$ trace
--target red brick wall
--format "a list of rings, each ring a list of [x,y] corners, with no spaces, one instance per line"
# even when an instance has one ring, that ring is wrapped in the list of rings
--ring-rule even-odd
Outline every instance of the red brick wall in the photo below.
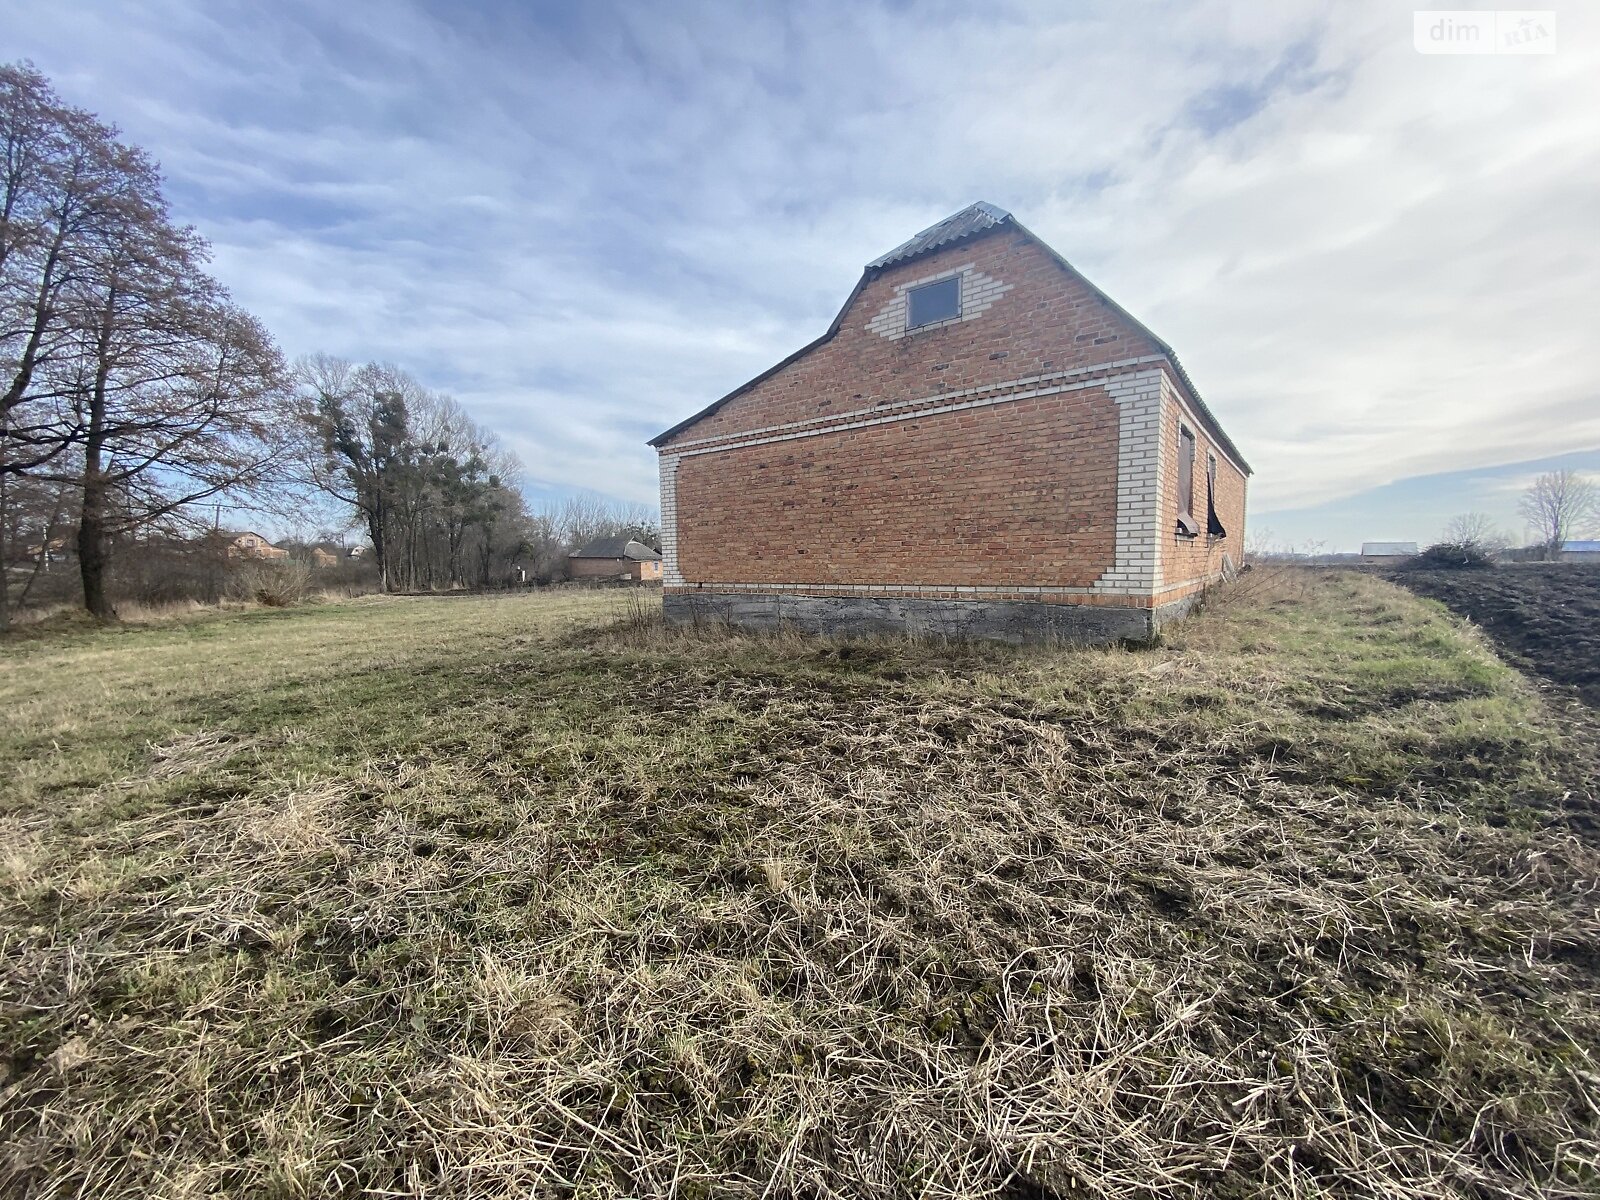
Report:
[[[1237,566],[1241,564],[1245,530],[1246,479],[1191,411],[1182,404],[1175,386],[1169,394],[1162,430],[1163,492],[1160,518],[1162,581],[1164,585],[1189,582],[1193,585],[1162,595],[1162,600],[1176,600],[1198,589],[1221,570],[1225,554]],[[1193,493],[1193,514],[1201,533],[1195,538],[1178,533],[1180,424],[1196,434]],[[1216,508],[1227,535],[1219,539],[1206,533],[1207,454],[1216,455]]]
[[[681,459],[677,474],[679,567],[687,580],[732,583],[809,582],[1088,586],[1110,565],[1115,545],[1117,411],[1103,391],[1097,388],[731,450]]]
[[[571,558],[569,562],[572,578],[619,578],[624,576],[641,581],[661,580],[662,576],[662,563],[658,561],[639,561],[615,559]]]
[[[845,314],[834,337],[674,436],[662,449],[681,452],[674,476],[677,564],[685,583],[843,586],[928,584],[933,588],[1090,587],[1114,563],[1116,543],[1119,408],[1095,381],[1098,367],[1159,355],[1158,347],[1029,237],[1004,229],[894,268],[867,283]],[[989,280],[988,308],[972,319],[887,338],[892,322],[880,317],[899,285],[970,265]],[[1222,508],[1232,548],[1243,535],[1243,480],[1219,453],[1219,489],[1232,488]],[[1207,570],[1189,544],[1175,547],[1160,543],[1166,581]],[[799,422],[815,434],[696,454],[717,440],[794,434],[772,428]],[[1055,595],[1038,598],[1149,605],[1149,587],[1142,597]],[[1197,466],[1197,502],[1204,520],[1204,457],[1210,442],[1202,435]],[[988,400],[1001,393],[1023,398],[940,413],[924,410]],[[1175,448],[1165,478],[1176,504]],[[911,411],[915,417],[848,427]],[[1166,421],[1176,438],[1175,408],[1168,404]],[[1162,534],[1176,520],[1160,516]],[[1069,389],[1031,396],[1040,387]]]
[[[1156,353],[1156,347],[1054,260],[1039,243],[1011,230],[1001,230],[892,268],[868,283],[844,317],[835,337],[674,437],[666,447],[766,426],[868,408],[877,403],[911,399]],[[895,285],[969,264],[1010,287],[978,318],[889,339],[865,327],[895,296]]]
[[[620,565],[616,560],[600,559],[570,558],[569,563],[570,572],[573,578],[588,578],[612,576],[620,573]]]

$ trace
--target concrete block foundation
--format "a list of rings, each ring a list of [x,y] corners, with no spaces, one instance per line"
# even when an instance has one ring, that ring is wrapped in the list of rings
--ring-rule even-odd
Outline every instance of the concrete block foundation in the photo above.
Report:
[[[1001,641],[1015,644],[1063,641],[1090,645],[1149,641],[1161,626],[1188,613],[1194,602],[1192,597],[1153,609],[1120,606],[970,600],[934,600],[910,598],[809,596],[801,594],[696,592],[667,594],[663,599],[665,620],[674,626],[718,621],[749,629],[797,628],[806,632],[843,636],[879,635],[936,636]]]

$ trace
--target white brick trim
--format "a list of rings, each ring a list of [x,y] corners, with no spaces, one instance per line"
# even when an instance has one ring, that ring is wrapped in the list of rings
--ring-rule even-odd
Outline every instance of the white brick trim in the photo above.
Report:
[[[1094,584],[1094,591],[1122,595],[1130,590],[1145,595],[1157,594],[1161,577],[1159,523],[1163,478],[1161,446],[1165,377],[1160,369],[1128,373],[1109,380],[1104,386],[1119,409],[1116,545],[1113,563]]]
[[[895,296],[882,307],[864,327],[868,331],[890,340],[975,319],[992,307],[1002,294],[1014,286],[976,269],[975,264],[968,263],[958,267],[899,284],[894,287]],[[908,328],[908,293],[911,289],[956,276],[961,276],[959,315],[947,320]]]
[[[1087,596],[1105,594],[1145,595],[1141,590],[1119,593],[1109,589],[1044,585],[960,585],[948,583],[892,584],[882,583],[854,584],[817,581],[809,583],[770,583],[698,582],[684,586],[703,591],[766,592],[791,591],[799,592],[834,591],[854,593],[881,593],[896,594],[930,592],[982,595],[990,594]]]
[[[759,583],[741,582],[681,582],[675,586],[688,589],[678,594],[690,594],[694,591],[719,592],[768,592],[791,591],[805,593],[828,591],[899,594],[921,592],[935,592],[967,594],[1058,595],[1080,596],[1103,595],[1146,596],[1159,595],[1189,587],[1202,580],[1198,578],[1157,587],[1153,591],[1141,588],[1091,587],[1010,584],[1006,585],[960,585],[948,583],[922,583],[904,584],[874,583],[858,584],[818,581],[806,583],[782,582]],[[1208,580],[1220,578],[1220,572],[1207,577]]]
[[[662,453],[659,458],[660,501],[661,515],[661,544],[663,583],[667,585],[683,585],[685,581],[681,573],[678,559],[677,534],[676,476],[680,455],[672,453]]]
[[[1162,361],[1158,355],[1138,358],[1014,380],[815,418],[675,444],[661,452],[685,456],[712,453],[924,417],[930,415],[994,405],[1105,385],[1124,375],[1123,368]],[[1084,374],[1091,377],[1075,383],[1061,382]],[[1012,387],[1022,390],[992,395]]]

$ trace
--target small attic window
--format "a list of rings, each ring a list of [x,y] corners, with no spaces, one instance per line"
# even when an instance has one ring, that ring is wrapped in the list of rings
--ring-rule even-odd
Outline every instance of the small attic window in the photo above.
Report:
[[[960,317],[960,275],[941,280],[910,289],[908,296],[908,328],[914,329],[922,326]]]

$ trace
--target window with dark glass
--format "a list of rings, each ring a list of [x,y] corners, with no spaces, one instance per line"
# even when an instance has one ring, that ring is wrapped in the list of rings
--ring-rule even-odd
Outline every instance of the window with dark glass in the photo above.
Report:
[[[1214,454],[1208,454],[1207,471],[1207,532],[1210,537],[1226,537],[1226,530],[1219,518],[1215,504],[1217,461]]]
[[[908,294],[909,304],[908,328],[913,328],[955,318],[960,315],[960,276],[954,276],[949,278],[911,289]]]
[[[1182,535],[1192,537],[1199,535],[1198,525],[1193,516],[1193,494],[1196,445],[1194,433],[1186,427],[1180,425],[1179,438],[1178,484],[1178,532]]]

